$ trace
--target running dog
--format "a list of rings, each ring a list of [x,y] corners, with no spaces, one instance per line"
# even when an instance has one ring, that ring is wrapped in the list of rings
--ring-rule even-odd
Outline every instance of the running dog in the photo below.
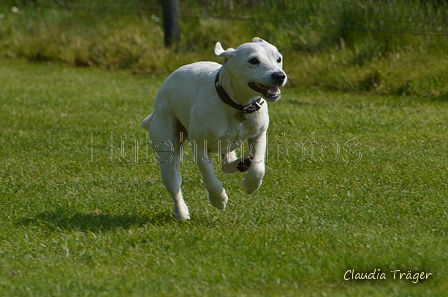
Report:
[[[221,211],[225,209],[228,198],[220,180],[216,176],[213,163],[218,163],[209,154],[216,153],[222,156],[222,169],[224,173],[247,172],[242,182],[243,190],[250,195],[260,187],[265,173],[266,135],[269,123],[268,108],[266,101],[275,102],[282,96],[279,87],[286,85],[287,76],[282,69],[283,57],[275,46],[257,37],[250,42],[242,44],[236,49],[231,48],[224,50],[218,41],[215,46],[215,54],[225,59],[222,65],[214,62],[198,62],[180,67],[169,76],[162,85],[156,97],[154,112],[142,121],[142,127],[149,132],[151,144],[159,163],[163,181],[174,202],[174,209],[178,219],[187,221],[190,217],[189,210],[184,200],[181,189],[182,178],[180,172],[180,166],[184,144],[188,139],[193,148],[194,160],[200,170],[208,192],[210,203]],[[238,158],[235,151],[246,140],[248,141],[249,155]]]

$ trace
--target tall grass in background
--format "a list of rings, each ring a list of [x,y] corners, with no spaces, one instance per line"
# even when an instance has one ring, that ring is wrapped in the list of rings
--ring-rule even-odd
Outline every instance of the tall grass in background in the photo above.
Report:
[[[125,68],[140,73],[168,73],[183,64],[199,60],[213,60],[213,44],[220,40],[225,46],[234,47],[249,40],[254,36],[259,36],[277,45],[285,55],[286,67],[293,85],[348,91],[367,91],[385,94],[420,95],[444,97],[448,95],[448,62],[446,52],[448,41],[448,5],[446,0],[414,1],[395,0],[341,1],[317,0],[293,1],[254,0],[222,1],[180,0],[182,41],[172,48],[164,48],[161,8],[158,1],[67,1],[14,1],[10,0],[0,3],[0,56],[15,58],[25,58],[31,61],[66,63],[77,66],[99,66],[108,69]]]

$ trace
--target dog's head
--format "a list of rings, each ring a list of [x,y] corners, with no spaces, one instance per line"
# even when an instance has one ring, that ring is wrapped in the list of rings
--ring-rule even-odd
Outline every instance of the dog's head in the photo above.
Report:
[[[231,75],[236,84],[243,84],[241,87],[247,88],[250,92],[254,93],[254,96],[261,95],[268,100],[274,102],[280,100],[281,94],[279,87],[286,85],[287,79],[287,74],[282,70],[283,62],[283,57],[275,46],[255,36],[251,43],[246,43],[241,45],[236,49],[231,48],[224,50],[218,41],[215,46],[215,54],[219,57],[224,57],[224,66]]]

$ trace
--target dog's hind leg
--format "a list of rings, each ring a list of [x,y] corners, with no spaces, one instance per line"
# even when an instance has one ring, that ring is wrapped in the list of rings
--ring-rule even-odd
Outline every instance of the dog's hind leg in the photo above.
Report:
[[[168,191],[171,195],[174,203],[174,209],[178,219],[183,220],[188,220],[190,217],[188,208],[183,198],[181,189],[182,179],[180,171],[180,166],[181,150],[179,136],[181,132],[179,128],[179,124],[169,115],[161,115],[157,114],[152,120],[150,130],[150,137],[153,148],[159,163],[163,181]]]
[[[150,130],[150,126],[152,121],[153,115],[152,113],[151,115],[150,115],[142,121],[142,128],[148,131]]]

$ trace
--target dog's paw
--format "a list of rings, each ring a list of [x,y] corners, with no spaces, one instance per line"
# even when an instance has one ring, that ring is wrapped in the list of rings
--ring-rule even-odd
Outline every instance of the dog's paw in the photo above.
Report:
[[[249,168],[253,161],[253,156],[249,155],[247,156],[245,156],[243,161],[240,161],[237,165],[237,169],[241,172],[245,172],[249,170]]]
[[[247,179],[244,179],[242,184],[243,188],[243,189],[246,193],[250,195],[251,194],[258,190],[261,185],[261,181],[260,181],[256,183],[252,182],[248,182]]]
[[[190,216],[188,208],[186,204],[184,203],[180,205],[175,205],[174,211],[175,211],[178,220],[185,221],[190,219]]]
[[[225,189],[222,189],[222,192],[218,194],[210,193],[209,194],[209,200],[211,204],[215,207],[220,210],[225,210],[228,200],[228,197],[225,191]]]
[[[190,216],[188,212],[186,213],[176,212],[177,219],[181,221],[186,221],[190,219]]]
[[[251,194],[258,190],[260,188],[264,174],[264,170],[250,170],[246,175],[242,182],[243,189],[247,194]]]

